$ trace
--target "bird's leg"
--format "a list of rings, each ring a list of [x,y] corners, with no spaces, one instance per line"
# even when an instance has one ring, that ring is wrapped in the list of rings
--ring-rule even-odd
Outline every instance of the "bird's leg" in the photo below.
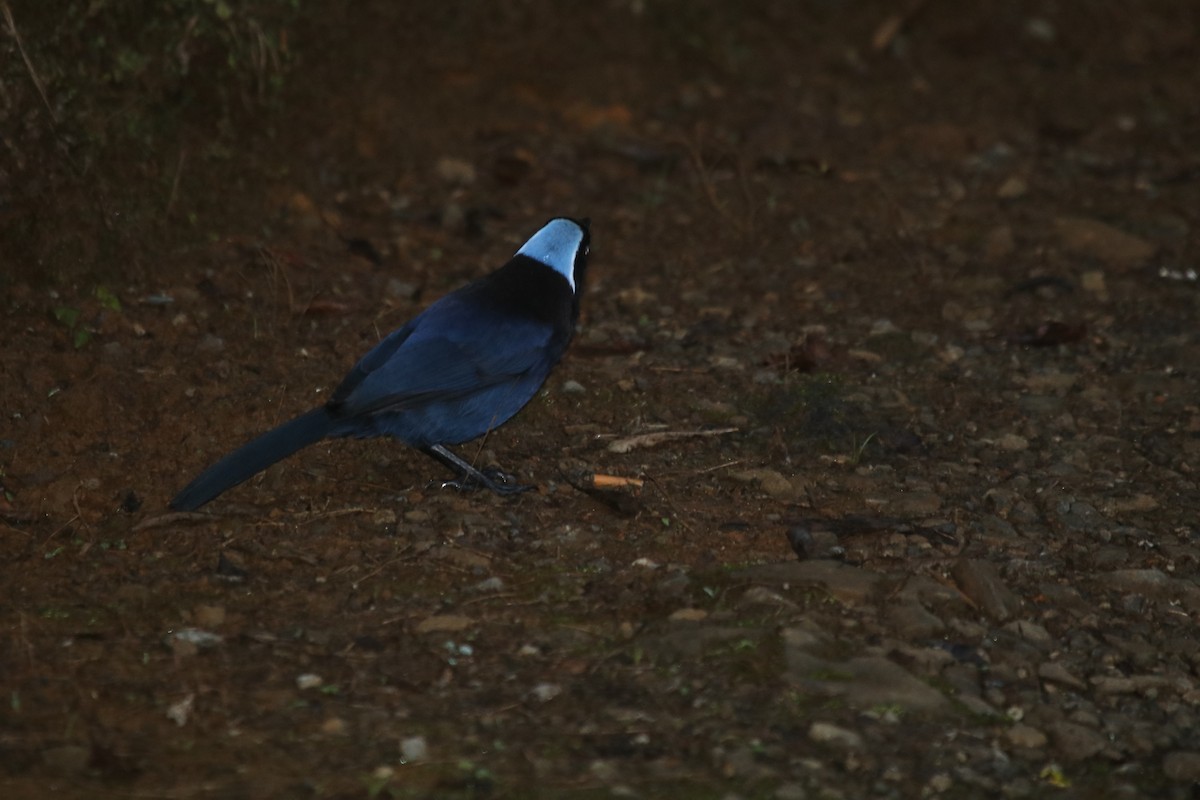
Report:
[[[496,470],[479,470],[444,446],[439,444],[423,448],[422,451],[459,475],[457,479],[442,483],[443,488],[455,488],[461,490],[468,490],[480,487],[484,487],[499,495],[510,495],[532,490],[534,486],[515,483],[515,477]]]

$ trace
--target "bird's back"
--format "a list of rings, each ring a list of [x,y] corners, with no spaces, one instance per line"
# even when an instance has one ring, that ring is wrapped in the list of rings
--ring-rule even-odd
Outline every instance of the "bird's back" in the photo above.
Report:
[[[390,435],[416,447],[461,443],[479,437],[510,419],[534,396],[570,342],[577,306],[572,292],[563,277],[536,263],[519,257],[504,268],[437,301],[406,326],[380,343],[359,362],[335,393],[329,407],[337,420],[333,435],[359,437]]]

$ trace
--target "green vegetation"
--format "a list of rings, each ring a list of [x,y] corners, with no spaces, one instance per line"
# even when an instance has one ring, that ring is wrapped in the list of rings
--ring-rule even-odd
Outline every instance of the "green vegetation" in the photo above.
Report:
[[[238,133],[252,113],[260,113],[278,100],[290,60],[287,31],[296,16],[298,0],[256,0],[235,4],[221,0],[66,0],[55,3],[0,3],[0,123],[8,153],[0,177],[12,190],[3,200],[7,213],[0,215],[0,261],[9,267],[1,277],[51,282],[82,276],[121,276],[137,269],[154,245],[170,239],[164,220],[202,220],[206,210],[221,208],[221,198],[201,198],[187,191],[187,177],[211,166],[240,145]]]

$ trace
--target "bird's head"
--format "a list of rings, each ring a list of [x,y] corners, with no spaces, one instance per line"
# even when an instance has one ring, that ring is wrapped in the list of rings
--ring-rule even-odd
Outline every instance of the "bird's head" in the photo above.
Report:
[[[521,247],[517,253],[544,264],[563,276],[577,296],[583,279],[590,247],[589,219],[585,218],[577,220],[565,217],[551,219]]]

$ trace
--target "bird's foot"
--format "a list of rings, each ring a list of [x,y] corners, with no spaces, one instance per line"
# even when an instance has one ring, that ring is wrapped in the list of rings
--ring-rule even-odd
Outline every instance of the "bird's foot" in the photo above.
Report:
[[[525,485],[517,483],[516,476],[509,474],[497,469],[487,469],[485,470],[473,470],[469,473],[465,473],[456,479],[442,482],[440,487],[444,489],[451,488],[460,491],[472,491],[483,488],[502,496],[516,495],[534,489],[534,485]]]

